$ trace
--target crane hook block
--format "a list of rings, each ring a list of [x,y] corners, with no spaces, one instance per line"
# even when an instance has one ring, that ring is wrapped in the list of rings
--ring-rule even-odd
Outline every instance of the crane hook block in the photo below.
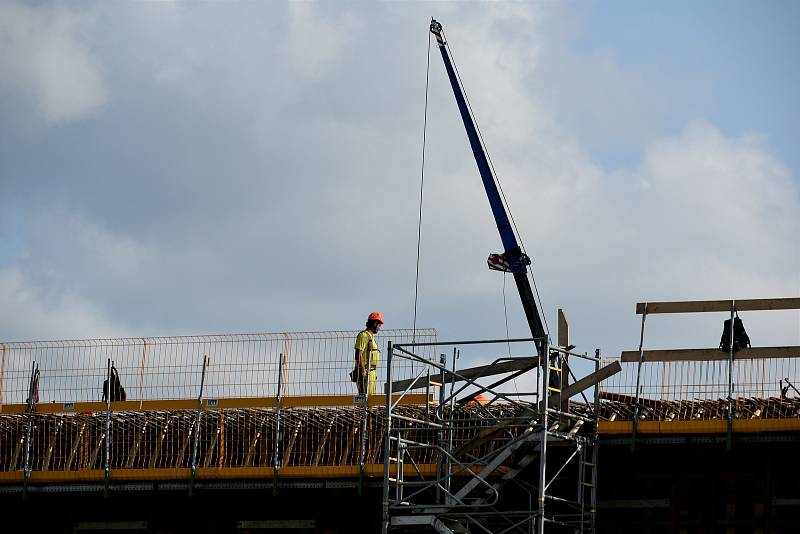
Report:
[[[512,256],[505,254],[490,254],[487,261],[488,266],[490,270],[495,270],[504,272],[519,273],[525,273],[527,270],[527,266],[531,264],[531,260],[527,255],[523,254]]]

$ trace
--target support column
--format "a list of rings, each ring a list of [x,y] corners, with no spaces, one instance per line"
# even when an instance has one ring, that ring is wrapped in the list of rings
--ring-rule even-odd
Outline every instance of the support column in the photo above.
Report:
[[[382,534],[387,534],[390,522],[389,509],[389,491],[391,434],[392,422],[391,416],[392,402],[392,358],[393,346],[391,341],[388,341],[387,350],[386,392],[385,401],[386,416],[384,431],[384,475],[383,488],[382,511]]]
[[[635,396],[634,413],[632,424],[631,447],[632,453],[635,449],[635,445],[637,434],[639,418],[639,408],[641,373],[643,362],[643,343],[645,328],[645,323],[647,315],[647,303],[645,303],[642,315],[642,319],[640,335],[639,356],[637,371],[637,376]]]
[[[728,386],[727,427],[726,446],[727,450],[731,450],[732,446],[733,394],[733,382],[732,377],[734,361],[734,320],[736,305],[736,300],[731,300],[730,321],[729,349],[728,370]]]
[[[544,534],[545,512],[546,459],[548,426],[548,420],[547,413],[549,401],[549,358],[547,340],[542,341],[542,356],[547,364],[543,366],[542,398],[543,397],[541,417],[542,427],[541,431],[540,454],[540,465],[537,489],[538,493],[537,522],[537,534]]]

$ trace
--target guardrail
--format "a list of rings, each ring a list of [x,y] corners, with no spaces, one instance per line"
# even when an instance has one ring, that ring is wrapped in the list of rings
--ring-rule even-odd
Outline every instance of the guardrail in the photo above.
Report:
[[[38,383],[35,387],[36,412],[52,412],[99,408],[94,405],[102,401],[109,359],[114,363],[127,396],[127,402],[114,402],[113,410],[196,408],[202,378],[204,357],[209,357],[202,397],[230,407],[249,407],[268,406],[279,395],[278,386],[280,374],[280,397],[309,398],[310,406],[319,399],[322,405],[336,405],[338,397],[351,397],[357,391],[349,376],[354,361],[353,346],[357,331],[317,332],[105,339],[66,341],[0,342],[0,413],[25,412],[34,373],[38,367]],[[376,338],[382,347],[387,342],[437,341],[435,329],[383,330]],[[418,371],[410,364],[394,372],[413,377]],[[384,368],[378,365],[378,385],[383,384]],[[431,350],[427,357],[436,357]]]

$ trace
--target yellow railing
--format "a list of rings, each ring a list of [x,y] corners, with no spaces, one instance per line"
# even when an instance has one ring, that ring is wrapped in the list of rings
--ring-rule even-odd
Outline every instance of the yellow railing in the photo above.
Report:
[[[728,405],[728,362],[723,360],[691,360],[687,361],[644,361],[641,370],[639,404],[640,431],[645,432],[652,427],[662,432],[665,428],[686,429],[686,425],[675,425],[679,422],[708,421],[710,425],[695,425],[698,430],[716,431],[713,425],[718,423],[724,432]],[[733,391],[732,417],[739,422],[733,426],[744,431],[749,428],[788,430],[784,423],[755,424],[742,421],[789,420],[797,421],[800,430],[800,393],[793,388],[800,387],[800,363],[798,358],[749,358],[734,360],[732,369]],[[621,362],[622,371],[601,383],[601,430],[629,431],[634,412],[638,362]],[[653,426],[656,422],[667,423]]]

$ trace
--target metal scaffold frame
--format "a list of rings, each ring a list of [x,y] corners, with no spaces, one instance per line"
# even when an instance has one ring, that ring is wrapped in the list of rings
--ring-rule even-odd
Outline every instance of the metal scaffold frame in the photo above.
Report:
[[[570,352],[571,347],[549,347],[546,339],[520,339],[429,343],[387,344],[386,422],[384,433],[383,533],[427,526],[442,534],[461,532],[505,533],[594,532],[596,492],[598,388],[591,403],[583,392],[619,369],[618,362],[601,370],[599,350],[592,356]],[[465,369],[456,369],[462,345],[527,344],[535,351],[534,343],[539,342],[548,356],[543,366],[539,356],[499,357],[489,365]],[[427,405],[423,417],[410,417],[396,412],[397,401],[414,389],[438,390],[438,402]],[[510,393],[501,391],[502,384],[535,370],[535,391]],[[569,385],[569,377],[576,379],[568,364],[569,355],[591,361],[595,371]],[[405,360],[424,365],[413,378],[392,382],[392,367]],[[435,478],[420,471],[414,457],[434,450],[437,457]],[[453,346],[450,366],[444,352],[437,361],[419,356],[420,348]],[[581,394],[585,403],[569,405],[569,397]]]

